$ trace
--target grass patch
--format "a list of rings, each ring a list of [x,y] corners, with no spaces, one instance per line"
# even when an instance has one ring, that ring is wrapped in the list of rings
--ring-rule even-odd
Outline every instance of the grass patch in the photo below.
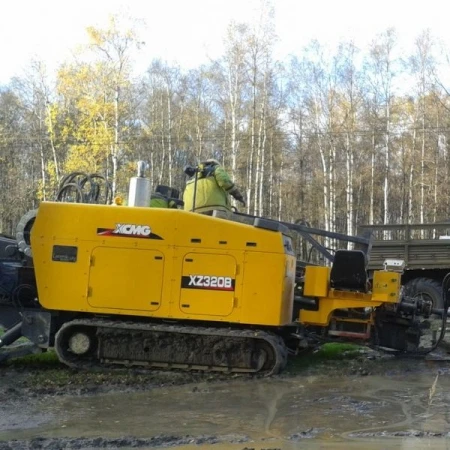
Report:
[[[34,354],[8,360],[5,365],[11,368],[27,374],[23,382],[24,386],[37,389],[43,389],[63,387],[85,387],[86,385],[97,386],[104,384],[130,384],[134,382],[141,382],[146,378],[138,376],[131,371],[117,369],[112,371],[104,369],[88,371],[72,369],[60,362],[54,350],[51,349],[46,352]]]
[[[355,344],[347,343],[325,343],[315,354],[321,358],[328,359],[343,359],[354,356],[361,350],[361,346]]]
[[[18,368],[37,368],[41,369],[50,368],[61,367],[65,367],[59,360],[56,354],[53,350],[48,350],[48,351],[41,353],[32,354],[12,359],[6,362],[6,365],[11,367]]]
[[[356,344],[344,343],[326,343],[317,350],[315,351],[307,351],[289,360],[286,370],[287,373],[295,374],[311,368],[320,368],[330,362],[353,360],[360,355],[361,349],[364,348]]]
[[[121,379],[121,374],[112,374],[95,371],[90,372],[86,371],[75,371],[65,366],[61,365],[58,369],[58,367],[53,368],[49,367],[45,370],[41,370],[35,371],[30,374],[26,383],[27,387],[40,388],[73,387],[74,388],[92,386],[100,386],[104,384],[110,384],[120,383]]]
[[[20,380],[20,386],[31,389],[32,391],[48,393],[65,393],[69,391],[96,392],[103,388],[107,390],[112,387],[121,388],[139,388],[143,386],[167,384],[183,384],[196,375],[181,373],[172,373],[149,370],[145,371],[134,368],[93,368],[89,370],[73,369],[60,362],[54,350],[50,349],[46,352],[19,357],[6,361],[4,367],[13,370]]]

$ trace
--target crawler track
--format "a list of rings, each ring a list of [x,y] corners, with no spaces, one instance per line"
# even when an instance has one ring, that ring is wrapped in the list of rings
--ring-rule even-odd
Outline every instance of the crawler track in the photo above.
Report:
[[[281,337],[267,331],[229,329],[178,325],[152,324],[91,319],[92,320],[75,320],[64,324],[58,332],[55,339],[55,348],[60,360],[71,367],[88,369],[100,366],[116,365],[171,369],[250,373],[260,373],[266,375],[276,374],[285,367],[287,360],[287,350]]]

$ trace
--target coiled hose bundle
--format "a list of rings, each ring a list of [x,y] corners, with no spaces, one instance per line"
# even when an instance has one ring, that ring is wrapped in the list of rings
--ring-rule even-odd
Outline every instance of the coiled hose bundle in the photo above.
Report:
[[[112,204],[112,188],[110,183],[106,179],[106,178],[98,174],[87,174],[83,172],[73,172],[63,177],[56,195],[56,201],[65,202],[87,203],[94,204]]]

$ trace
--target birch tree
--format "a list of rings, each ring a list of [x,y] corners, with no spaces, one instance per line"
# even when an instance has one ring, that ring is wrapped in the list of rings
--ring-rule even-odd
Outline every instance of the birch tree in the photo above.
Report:
[[[323,225],[326,231],[334,231],[335,207],[335,169],[336,149],[333,134],[335,130],[334,111],[336,104],[335,68],[331,64],[331,71],[326,61],[324,50],[316,40],[309,48],[307,54],[308,58],[307,63],[309,89],[308,96],[310,123],[314,145],[318,152],[321,169],[322,191],[323,204],[322,208],[323,214]]]
[[[264,184],[266,159],[267,129],[267,122],[270,106],[270,95],[273,73],[272,45],[276,39],[273,22],[273,9],[266,3],[262,3],[258,18],[249,29],[246,41],[246,76],[245,80],[249,86],[250,99],[248,103],[248,123],[249,147],[247,155],[247,172],[246,176],[247,192],[247,203],[252,197],[253,203],[253,214],[258,215],[263,214],[263,197],[262,193]]]
[[[383,152],[384,166],[382,170],[383,178],[382,184],[383,186],[382,217],[383,223],[389,223],[389,205],[390,171],[392,114],[394,96],[393,87],[393,79],[396,74],[395,69],[394,50],[396,43],[396,33],[394,29],[390,28],[380,35],[371,43],[369,51],[368,62],[370,69],[370,81],[371,95],[377,115],[380,120],[380,124],[383,128]],[[378,135],[378,130],[374,130],[374,135]]]
[[[231,162],[231,168],[230,172],[231,176],[235,178],[237,174],[238,162],[238,153],[241,141],[241,129],[244,119],[243,114],[244,100],[246,96],[245,89],[245,83],[246,69],[245,62],[247,55],[247,51],[248,25],[232,22],[227,29],[225,44],[225,55],[215,66],[222,82],[219,86],[221,90],[218,99],[221,104],[225,107],[224,115],[224,119],[229,122],[229,131],[230,135],[229,148],[224,148],[225,153]]]
[[[179,142],[174,140],[176,134],[185,133],[175,129],[175,122],[181,123],[182,99],[185,94],[180,91],[183,84],[179,66],[171,66],[159,60],[154,60],[149,68],[144,82],[145,90],[145,99],[144,121],[147,131],[151,137],[151,156],[152,166],[158,170],[154,173],[155,183],[160,184],[164,182],[172,186],[174,171],[178,171],[179,167],[174,167],[174,158]]]
[[[338,51],[337,58],[340,90],[342,98],[339,102],[339,113],[341,117],[344,141],[343,146],[345,150],[345,186],[346,232],[351,235],[354,233],[354,229],[355,211],[354,207],[355,195],[354,191],[355,157],[357,154],[355,148],[357,144],[355,133],[357,129],[357,116],[361,101],[360,93],[359,78],[356,67],[357,49],[353,42],[341,45]]]
[[[65,127],[63,131],[64,137],[70,143],[65,167],[66,171],[83,169],[89,172],[99,171],[111,179],[113,195],[116,194],[119,164],[125,160],[127,149],[123,137],[129,127],[126,120],[130,115],[129,91],[131,87],[130,76],[133,50],[140,45],[134,30],[122,30],[118,17],[110,17],[108,29],[88,27],[89,46],[81,49],[76,62],[63,65],[58,73],[58,93],[63,106],[58,113],[64,117]]]
[[[192,157],[195,161],[201,161],[207,158],[211,142],[220,141],[220,136],[216,138],[214,134],[220,118],[220,108],[215,100],[214,85],[213,83],[214,75],[211,67],[202,66],[196,70],[190,70],[187,77],[187,116],[186,120],[187,132],[187,139],[192,145]]]
[[[138,39],[136,33],[131,28],[124,30],[121,29],[119,20],[117,16],[111,16],[109,22],[109,26],[106,30],[93,27],[88,27],[87,31],[90,41],[89,46],[98,59],[101,70],[104,74],[105,90],[105,97],[109,97],[114,104],[112,125],[114,132],[114,137],[113,141],[110,145],[110,154],[112,165],[112,186],[113,196],[116,192],[118,166],[121,150],[120,146],[121,132],[124,122],[125,108],[119,108],[123,98],[123,91],[128,88],[131,71],[131,59],[134,48],[139,48],[142,43]],[[105,120],[104,124],[107,128],[108,125]]]
[[[46,68],[43,62],[39,61],[32,61],[21,76],[13,79],[12,86],[21,98],[24,116],[29,127],[31,128],[33,137],[31,144],[39,153],[41,178],[38,195],[43,201],[53,197],[60,178],[60,161],[62,158],[61,151],[57,149],[57,145],[55,137],[55,130],[56,126],[53,112],[52,103],[54,92],[54,87],[50,83]]]
[[[426,149],[433,144],[427,138],[427,129],[430,125],[427,115],[427,107],[430,91],[430,86],[431,74],[435,72],[432,50],[433,44],[429,29],[416,38],[414,52],[409,61],[412,75],[414,75],[417,98],[417,115],[419,119],[421,135],[420,137],[419,178],[420,192],[418,206],[419,211],[418,214],[421,224],[425,222],[425,205],[428,200],[426,197],[427,187],[431,181],[427,174],[430,159],[434,159],[434,155],[429,154],[431,149]],[[433,181],[434,189],[434,194],[430,200],[433,200],[435,213],[437,206],[437,181],[435,176]],[[436,216],[434,212],[432,220],[436,220]],[[416,127],[414,127],[414,133],[416,133]]]
[[[21,96],[17,95],[11,87],[4,89],[0,89],[0,232],[15,236],[16,227],[22,215],[28,210],[36,207],[38,202],[37,192],[41,181],[41,169],[39,149],[40,136],[36,134],[35,130],[29,123],[30,116]]]

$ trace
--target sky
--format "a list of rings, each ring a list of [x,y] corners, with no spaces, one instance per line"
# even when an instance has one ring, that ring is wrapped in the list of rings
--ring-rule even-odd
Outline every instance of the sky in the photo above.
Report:
[[[87,26],[105,27],[110,14],[127,15],[142,21],[140,34],[145,44],[135,62],[135,67],[143,73],[153,58],[160,58],[169,62],[177,61],[183,68],[195,67],[221,54],[226,28],[231,20],[250,22],[258,8],[259,0],[17,0],[0,2],[1,21],[0,28],[0,85],[8,83],[12,76],[20,76],[33,59],[44,61],[50,72],[69,59],[77,46],[87,42],[85,30]],[[291,54],[299,53],[301,48],[313,38],[330,45],[342,39],[353,39],[358,46],[364,48],[377,34],[392,26],[396,28],[402,48],[411,46],[418,34],[427,27],[450,48],[450,36],[446,0],[378,0],[373,2],[358,0],[271,0],[275,10],[275,23],[278,39],[275,49],[276,58],[282,60]]]

